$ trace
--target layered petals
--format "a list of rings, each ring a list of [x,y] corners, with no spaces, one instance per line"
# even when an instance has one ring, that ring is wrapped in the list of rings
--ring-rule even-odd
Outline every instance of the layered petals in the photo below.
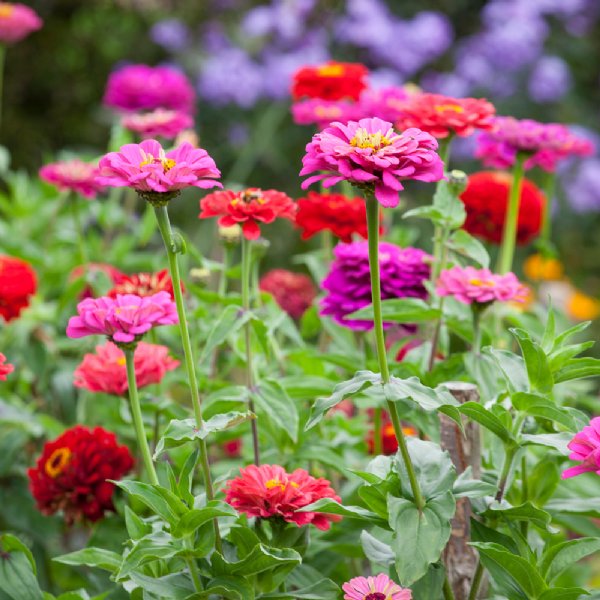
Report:
[[[569,459],[575,461],[580,461],[580,464],[566,469],[562,474],[563,479],[573,477],[588,472],[594,472],[600,476],[600,417],[596,417],[591,420],[589,425],[584,427],[582,431],[577,433],[568,445],[570,450]]]
[[[30,299],[37,289],[37,279],[36,274],[30,264],[18,258],[0,255],[0,316],[7,322],[19,317],[21,311],[29,305]]]

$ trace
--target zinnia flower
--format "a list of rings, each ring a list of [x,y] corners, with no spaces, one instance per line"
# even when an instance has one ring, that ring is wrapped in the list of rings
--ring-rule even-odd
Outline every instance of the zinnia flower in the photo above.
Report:
[[[123,127],[129,130],[139,134],[144,138],[162,137],[168,139],[174,139],[183,131],[193,126],[193,118],[187,113],[180,111],[159,108],[151,112],[145,113],[136,113],[125,115],[122,120]]]
[[[260,235],[259,222],[268,224],[279,218],[294,220],[297,206],[289,196],[282,192],[274,190],[263,190],[256,188],[249,188],[239,192],[234,192],[229,190],[210,193],[200,200],[200,210],[199,219],[220,217],[218,224],[225,227],[240,224],[245,237],[250,240],[257,239]]]
[[[68,277],[68,281],[71,282],[82,277],[86,277],[86,281],[90,282],[79,295],[79,299],[83,299],[95,296],[94,284],[99,279],[104,278],[115,284],[125,276],[120,270],[110,264],[100,263],[89,263],[76,266],[71,272]]]
[[[353,234],[357,234],[366,239],[367,235],[366,208],[364,199],[359,197],[349,198],[341,194],[322,194],[314,192],[309,192],[306,198],[300,198],[297,202],[298,210],[295,223],[302,231],[301,238],[305,240],[322,231],[331,231],[334,236],[347,243],[351,242]]]
[[[359,241],[348,244],[338,244],[333,250],[335,258],[326,277],[320,285],[328,293],[321,302],[321,314],[331,316],[338,324],[357,330],[373,328],[373,322],[365,320],[348,320],[346,316],[372,303],[368,249],[368,241]],[[432,257],[422,250],[409,247],[403,248],[382,241],[379,245],[380,276],[381,284],[381,296],[383,300],[403,297],[426,298],[428,294],[423,284],[430,277],[430,262]]]
[[[465,206],[467,217],[463,227],[467,232],[491,242],[498,244],[502,241],[503,229],[507,211],[509,194],[512,184],[512,175],[502,172],[483,171],[469,176],[467,187],[460,197]],[[531,181],[523,178],[517,225],[517,244],[526,244],[535,239],[540,233],[546,199],[542,191]]]
[[[436,293],[440,296],[452,296],[462,303],[469,304],[488,304],[495,301],[507,302],[516,301],[523,301],[528,295],[527,289],[520,283],[515,274],[510,272],[503,275],[494,274],[488,269],[476,269],[470,266],[464,267],[456,266],[450,269],[442,271],[436,286]]]
[[[564,268],[561,262],[555,258],[545,257],[537,253],[526,258],[523,264],[523,271],[526,277],[531,281],[556,281],[561,280],[564,274]]]
[[[161,108],[192,113],[194,109],[195,93],[191,84],[182,72],[171,67],[163,66],[152,67],[147,65],[138,64],[125,66],[110,74],[104,96],[103,103],[107,106],[125,111],[150,111]]]
[[[115,298],[103,297],[95,299],[88,298],[80,302],[77,307],[78,315],[70,318],[67,328],[67,337],[78,338],[96,334],[105,335],[114,342],[127,344],[138,340],[154,326],[177,324],[178,320],[175,303],[167,292],[160,292],[152,296],[142,297],[130,294],[119,295]]]
[[[402,104],[400,108],[400,114],[396,124],[401,129],[414,127],[431,134],[437,138],[445,138],[453,134],[464,137],[471,135],[476,129],[487,130],[492,128],[495,111],[495,107],[485,99],[469,98],[455,98],[437,94],[419,94],[413,96]]]
[[[291,110],[294,123],[301,125],[317,125],[318,129],[322,129],[326,127],[331,123],[336,121],[345,122],[359,118],[360,113],[357,104],[346,100],[325,100],[314,98],[313,99],[301,100],[292,104]]]
[[[125,356],[122,350],[110,341],[102,345],[97,346],[95,354],[86,354],[83,360],[74,373],[74,385],[79,388],[83,388],[93,392],[101,392],[116,395],[124,395],[128,390]],[[169,349],[165,346],[140,342],[136,347],[134,357],[135,375],[138,388],[142,388],[149,385],[160,383],[167,372],[174,370],[180,363],[169,356]]]
[[[33,32],[40,29],[43,25],[43,21],[33,9],[23,4],[0,2],[0,43],[5,44],[13,44],[23,39]]]
[[[162,291],[167,292],[174,299],[173,286],[172,281],[168,270],[165,269],[155,273],[147,273],[143,272],[132,275],[122,274],[115,280],[115,286],[106,294],[113,299],[120,294],[133,294],[142,297],[152,296]]]
[[[18,317],[23,309],[29,306],[30,298],[36,291],[37,287],[37,282],[36,275],[29,263],[14,257],[0,255],[0,315],[8,322]]]
[[[315,98],[325,100],[338,100],[346,98],[357,100],[366,86],[365,80],[368,74],[368,70],[364,65],[356,63],[342,63],[331,61],[323,65],[302,67],[293,75],[292,96],[295,100],[302,98]]]
[[[566,469],[562,474],[563,479],[570,478],[586,472],[594,472],[600,476],[600,417],[596,417],[591,420],[589,425],[584,427],[582,431],[577,433],[568,445],[570,450],[569,459],[575,461],[581,461],[581,464]]]
[[[278,305],[294,319],[300,319],[306,310],[311,306],[316,294],[316,290],[310,277],[304,274],[294,272],[283,269],[273,269],[267,273],[260,279],[259,286],[260,290],[270,293],[274,298]]]
[[[570,318],[583,321],[596,319],[600,314],[600,301],[596,298],[590,296],[579,290],[574,289],[572,293],[567,300],[565,311]]]
[[[287,522],[301,526],[312,524],[320,530],[329,530],[331,522],[340,520],[341,516],[310,512],[297,512],[297,510],[324,498],[331,498],[336,501],[341,502],[327,479],[311,477],[304,469],[297,469],[292,473],[287,473],[280,465],[251,465],[240,470],[240,476],[228,481],[224,490],[226,494],[225,501],[239,511],[251,517],[265,518],[276,517],[282,518]]]
[[[222,187],[221,182],[213,181],[221,176],[213,160],[204,149],[195,148],[187,142],[167,153],[156,140],[146,140],[138,144],[129,144],[122,146],[119,152],[111,152],[104,156],[99,163],[100,170],[99,183],[114,187],[131,187],[148,200],[163,204],[179,193],[180,190],[192,186],[202,188]]]
[[[403,189],[401,180],[412,179],[423,181],[437,181],[443,178],[443,163],[435,151],[438,146],[437,141],[430,134],[411,128],[399,134],[394,131],[391,124],[378,118],[367,118],[357,122],[351,121],[346,124],[335,123],[321,132],[314,135],[312,141],[307,145],[300,176],[307,175],[316,171],[322,172],[307,179],[302,183],[302,190],[320,180],[325,188],[345,180],[362,187],[373,188],[376,199],[385,207],[395,207],[399,202],[398,192]]]
[[[382,411],[381,446],[384,455],[390,455],[395,454],[398,449],[398,443],[393,424],[390,419],[389,415],[386,411]],[[369,454],[373,455],[375,452],[375,434],[373,424],[371,423],[372,428],[368,432],[366,440]],[[412,427],[403,425],[402,430],[405,436],[413,437],[417,435],[416,430]],[[368,409],[369,416],[373,417],[373,409]]]
[[[67,524],[79,521],[97,521],[103,517],[106,511],[115,511],[112,499],[115,486],[107,480],[119,480],[132,469],[134,461],[128,447],[118,445],[115,435],[98,426],[92,430],[79,426],[75,426],[65,432],[53,441],[46,443],[35,467],[28,469],[31,492],[37,503],[38,508],[44,515],[50,515],[62,510]]]
[[[2,353],[0,353],[0,381],[6,381],[6,376],[14,371],[14,367],[11,363],[6,363],[6,356]]]
[[[99,171],[96,165],[90,164],[77,159],[67,161],[48,164],[42,167],[39,172],[40,178],[45,181],[56,187],[61,191],[70,191],[90,199],[103,191],[103,186],[98,183],[97,178]]]
[[[362,118],[377,117],[383,120],[395,123],[400,116],[400,110],[410,96],[409,92],[404,87],[398,86],[391,86],[386,88],[376,89],[367,89],[363,91],[356,106],[355,111],[359,113],[358,119]]]
[[[341,586],[344,592],[344,600],[412,600],[412,593],[410,589],[402,588],[398,585],[385,574],[381,573],[376,576],[362,577],[356,577],[345,583]]]

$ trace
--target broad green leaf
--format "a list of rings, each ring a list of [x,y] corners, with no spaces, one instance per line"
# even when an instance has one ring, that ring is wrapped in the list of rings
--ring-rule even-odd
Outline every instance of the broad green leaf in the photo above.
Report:
[[[595,340],[581,343],[570,345],[561,348],[552,353],[548,358],[550,368],[553,373],[560,370],[564,366],[570,362],[574,358],[578,355],[590,349],[595,345]]]
[[[458,409],[461,413],[467,416],[481,425],[493,433],[505,443],[511,443],[515,441],[510,430],[506,428],[500,419],[493,413],[477,402],[470,401],[461,405]]]
[[[469,497],[467,498],[477,498],[494,495],[497,489],[497,485],[486,482],[480,480],[472,479],[472,469],[470,465],[468,468],[459,475],[454,483],[452,491],[455,498]]]
[[[252,394],[257,406],[266,414],[271,421],[295,443],[298,441],[299,418],[298,408],[296,404],[288,395],[279,382],[273,379],[264,379],[256,384]]]
[[[421,299],[411,298],[397,298],[393,299],[383,300],[381,304],[383,320],[385,322],[410,323],[426,322],[434,320],[441,316],[441,310],[433,308]],[[369,305],[347,316],[348,319],[359,320],[373,320],[373,306]]]
[[[596,519],[600,518],[600,497],[592,497],[588,496],[584,498],[577,497],[569,498],[555,498],[551,499],[546,503],[545,508],[548,512],[559,514],[571,514],[591,517]]]
[[[356,506],[344,506],[332,499],[328,498],[322,498],[314,502],[297,510],[296,512],[315,512],[329,514],[340,515],[349,518],[363,520],[374,523],[383,521],[378,515],[364,508]]]
[[[517,392],[510,397],[513,405],[517,410],[534,417],[552,420],[562,425],[571,431],[577,431],[577,425],[571,414],[565,409],[557,405],[551,400],[546,397],[537,394],[522,392]]]
[[[490,263],[490,257],[484,245],[476,238],[463,229],[458,229],[449,238],[446,245],[453,251],[472,260],[483,268],[488,268]]]
[[[518,392],[525,392],[529,391],[528,377],[523,358],[511,352],[506,350],[490,348],[489,353],[495,360],[503,373],[508,389],[511,393]]]
[[[151,532],[152,528],[150,524],[143,521],[130,507],[126,505],[124,510],[125,514],[125,520],[127,531],[131,539],[136,540],[141,538],[147,535]]]
[[[515,328],[510,330],[517,340],[521,349],[525,363],[531,391],[549,392],[552,390],[554,383],[546,355],[540,345],[532,339],[525,330]]]
[[[218,500],[214,500],[207,503],[205,507],[198,509],[193,509],[183,515],[176,525],[173,527],[171,532],[174,538],[183,537],[192,533],[206,523],[218,517],[238,517],[237,511],[227,503]]]
[[[585,321],[575,325],[556,336],[552,349],[552,353],[553,352],[560,348],[568,338],[578,334],[582,332],[587,329],[590,325],[592,321]]]
[[[540,572],[545,578],[548,583],[552,583],[564,570],[574,563],[587,556],[600,551],[600,539],[596,538],[579,538],[564,542],[551,546],[544,551],[539,566]]]
[[[170,600],[186,600],[190,598],[195,598],[192,595],[194,591],[193,584],[189,576],[182,574],[171,574],[161,577],[157,577],[145,575],[139,571],[133,571],[129,574],[129,578],[138,586],[145,591],[153,594],[152,598],[167,598]]]
[[[600,375],[600,359],[589,357],[585,357],[583,358],[574,358],[568,361],[554,376],[555,383],[560,383],[573,380],[596,376]]]
[[[363,550],[367,559],[376,564],[388,567],[394,564],[395,560],[395,555],[390,545],[381,541],[369,532],[364,529],[361,533],[360,538]],[[379,530],[381,533],[390,534],[387,531]]]
[[[511,506],[504,503],[494,502],[489,506],[484,514],[491,518],[496,518],[500,515],[507,519],[517,521],[526,521],[531,523],[542,529],[548,529],[552,519],[549,513],[535,506],[529,501],[518,506]]]
[[[217,595],[230,600],[253,600],[255,596],[254,586],[248,580],[243,577],[230,577],[222,576],[211,580],[204,591],[193,595],[192,598],[197,599],[213,597]]]
[[[539,445],[553,448],[566,455],[569,451],[567,445],[573,438],[572,434],[564,432],[565,433],[537,434],[522,434],[520,437],[522,443],[526,445]]]
[[[0,538],[0,590],[13,600],[43,600],[43,594],[36,577],[36,567],[30,550],[16,537],[10,534],[2,534]]]
[[[458,407],[459,404],[457,400],[443,388],[438,391],[423,385],[416,376],[404,379],[392,376],[388,384],[384,385],[384,391],[387,399],[391,401],[406,399],[411,399],[426,411],[431,412],[439,409],[445,406],[454,406]]]
[[[160,531],[149,535],[135,542],[130,551],[125,557],[116,576],[116,580],[123,580],[133,571],[145,564],[159,560],[164,560],[172,558],[183,548],[175,543],[172,537],[164,532]]]
[[[228,305],[218,317],[209,333],[201,355],[199,359],[198,364],[204,365],[209,364],[209,359],[215,349],[226,340],[228,336],[235,332],[240,330],[253,316],[251,312],[245,311],[242,307],[234,305]]]
[[[117,553],[104,549],[91,547],[53,558],[54,561],[64,564],[76,566],[85,566],[99,568],[114,573],[120,568],[122,561],[122,557]]]
[[[553,588],[548,590],[547,590],[540,595],[538,600],[578,600],[584,595],[589,595],[589,592],[581,588]]]
[[[304,588],[296,589],[289,593],[281,592],[275,592],[267,594],[261,594],[260,600],[339,600],[339,586],[329,579],[321,579]]]
[[[188,506],[192,506],[194,503],[194,497],[192,493],[193,479],[195,470],[200,454],[199,448],[195,448],[190,454],[186,460],[180,472],[177,487],[177,494]]]

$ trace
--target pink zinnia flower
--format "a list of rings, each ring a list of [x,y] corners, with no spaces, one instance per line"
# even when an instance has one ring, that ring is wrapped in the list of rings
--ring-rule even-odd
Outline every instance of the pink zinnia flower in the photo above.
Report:
[[[149,194],[151,200],[153,193],[175,195],[182,189],[192,186],[202,188],[222,187],[221,182],[213,181],[221,176],[213,160],[204,149],[194,148],[190,143],[185,143],[173,150],[166,152],[156,140],[146,140],[138,144],[126,144],[119,151],[106,154],[99,162],[100,172],[99,183],[115,187],[132,187],[141,195]]]
[[[122,123],[123,127],[139,134],[144,138],[162,137],[168,139],[174,139],[184,130],[193,126],[193,118],[185,112],[173,110],[167,110],[160,108],[151,112],[145,113],[136,113],[125,115],[122,119]]]
[[[77,159],[66,161],[48,164],[39,169],[39,175],[41,179],[55,186],[61,191],[70,191],[81,195],[89,199],[94,198],[97,194],[102,192],[104,188],[97,180],[99,170],[97,166]]]
[[[307,175],[316,171],[323,172],[305,179],[302,185],[303,190],[319,180],[325,188],[345,180],[362,187],[372,187],[376,198],[384,207],[396,207],[399,202],[398,192],[403,189],[401,180],[410,179],[432,182],[443,178],[443,163],[435,151],[439,145],[431,135],[414,128],[408,129],[399,134],[394,131],[391,123],[377,118],[368,118],[357,121],[351,121],[346,124],[336,122],[321,132],[314,135],[312,141],[307,145],[300,176]]]
[[[311,306],[316,294],[316,290],[311,278],[307,275],[301,273],[297,273],[283,269],[273,269],[265,274],[260,280],[259,285],[260,290],[270,293],[280,307],[294,319],[300,319],[306,310]]]
[[[409,92],[404,88],[400,86],[391,86],[386,88],[376,89],[367,89],[363,91],[356,106],[356,111],[361,115],[357,118],[377,117],[390,122],[395,123],[400,115],[400,109],[405,103],[410,96]]]
[[[96,334],[105,335],[114,342],[123,343],[130,343],[136,341],[154,326],[177,324],[178,320],[175,303],[167,292],[160,292],[154,295],[143,298],[132,294],[119,295],[115,298],[101,297],[96,299],[88,298],[79,303],[77,307],[78,315],[70,318],[67,329],[67,337],[78,338]]]
[[[514,273],[509,272],[503,275],[494,274],[488,269],[476,269],[470,266],[466,267],[456,266],[450,269],[442,271],[437,283],[436,292],[439,296],[453,296],[459,301],[466,304],[478,303],[485,304],[497,301],[507,302],[511,301],[523,302],[527,295],[527,290],[519,281]]]
[[[96,354],[86,354],[83,360],[74,373],[74,386],[93,392],[102,392],[115,395],[124,395],[128,389],[125,356],[122,350],[110,341],[102,345],[96,346]],[[159,383],[167,372],[174,370],[180,363],[168,355],[169,350],[166,346],[150,344],[141,341],[135,349],[134,360],[136,380],[138,388]]]
[[[195,97],[194,89],[185,75],[179,70],[166,66],[160,66],[154,67],[141,64],[125,66],[111,73],[108,80],[103,102],[107,106],[125,111],[149,111],[160,108],[182,111],[192,113],[194,109]]]
[[[34,10],[27,6],[19,3],[10,3],[0,2],[0,43],[5,44],[11,44],[20,41],[34,31],[38,30],[43,26],[43,21]]]
[[[568,448],[572,451],[569,455],[569,460],[582,461],[579,465],[566,469],[562,474],[563,479],[570,478],[586,472],[594,472],[600,476],[600,417],[596,417],[591,420],[589,425],[584,427],[582,431],[577,433],[568,445]]]
[[[4,354],[0,352],[0,381],[6,381],[6,376],[14,371],[14,367],[11,363],[6,363],[6,358]]]
[[[410,589],[402,588],[386,575],[381,572],[378,576],[356,577],[345,583],[341,586],[344,592],[344,600],[412,600],[412,593]]]
[[[251,465],[240,470],[240,476],[228,481],[225,489],[227,502],[237,510],[250,516],[262,518],[279,517],[290,523],[303,526],[311,523],[321,530],[328,530],[332,521],[341,520],[340,516],[309,512],[296,512],[300,509],[322,498],[331,498],[339,502],[342,501],[330,486],[330,482],[322,478],[317,479],[311,476],[303,469],[297,469],[290,475],[279,465]]]
[[[316,124],[319,129],[323,129],[333,122],[347,122],[351,120],[359,118],[358,106],[357,103],[347,100],[326,100],[314,98],[294,102],[291,107],[292,117],[295,123],[299,125],[311,125]]]

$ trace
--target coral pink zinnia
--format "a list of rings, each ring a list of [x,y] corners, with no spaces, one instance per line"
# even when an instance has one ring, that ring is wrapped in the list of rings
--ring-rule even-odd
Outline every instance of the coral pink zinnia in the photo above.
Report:
[[[86,354],[83,360],[74,373],[74,386],[92,391],[116,395],[124,395],[128,390],[125,356],[122,350],[112,343],[108,342],[103,345],[97,345],[95,354]],[[135,375],[138,388],[159,383],[167,372],[174,370],[180,363],[168,355],[169,349],[165,346],[140,342],[136,347],[134,357]]]
[[[136,341],[154,326],[177,324],[178,320],[175,303],[167,292],[160,292],[154,295],[143,298],[132,294],[119,295],[115,298],[103,297],[95,299],[88,298],[79,303],[77,307],[78,315],[70,318],[67,328],[67,337],[78,338],[96,334],[105,335],[114,342],[123,343],[130,343]]]
[[[381,573],[376,576],[362,577],[356,577],[345,583],[341,586],[344,592],[344,600],[412,600],[412,593],[410,589],[402,588],[385,574]]]
[[[301,100],[294,103],[291,108],[292,116],[295,124],[302,125],[317,125],[318,129],[322,129],[328,126],[332,122],[347,122],[359,118],[358,106],[356,103],[345,100],[325,100],[314,98],[313,99]]]
[[[306,310],[311,306],[316,294],[316,290],[311,278],[307,275],[301,273],[297,273],[283,269],[273,269],[265,274],[260,280],[259,285],[260,290],[270,293],[280,307],[294,319],[300,319]]]
[[[298,510],[323,498],[329,498],[341,502],[327,479],[311,477],[304,469],[297,469],[292,473],[288,473],[279,465],[251,465],[240,470],[240,476],[228,481],[225,489],[227,502],[237,510],[250,516],[262,518],[279,517],[290,523],[303,526],[311,523],[321,530],[329,530],[331,522],[341,520],[340,516],[309,512],[297,512]]]
[[[6,376],[14,371],[14,367],[11,363],[6,363],[6,358],[4,354],[0,352],[0,381],[6,381]]]
[[[398,192],[403,189],[401,180],[412,179],[431,182],[443,179],[443,164],[436,151],[439,145],[433,136],[413,127],[397,134],[389,122],[376,118],[369,118],[358,121],[351,121],[346,124],[335,123],[321,132],[314,135],[312,141],[307,145],[300,176],[321,172],[306,179],[302,185],[303,190],[319,180],[325,188],[345,180],[362,187],[373,188],[376,199],[385,207],[395,207],[399,202]]]
[[[97,180],[99,170],[96,165],[84,162],[77,159],[72,160],[47,164],[40,169],[39,174],[41,179],[53,185],[62,191],[70,191],[81,195],[89,199],[94,198],[97,194],[102,192],[104,188]]]
[[[174,139],[183,131],[193,126],[193,118],[185,112],[172,110],[159,109],[146,113],[136,113],[125,115],[122,119],[122,124],[124,128],[139,134],[144,138],[162,137],[168,139]]]
[[[594,472],[600,476],[600,417],[596,417],[591,420],[589,425],[584,427],[582,431],[577,433],[568,445],[568,448],[572,451],[569,455],[569,460],[582,461],[579,465],[566,469],[562,474],[562,478],[564,479],[576,476],[586,472]]]
[[[294,220],[297,206],[289,196],[282,192],[274,190],[263,190],[256,188],[249,188],[239,192],[234,192],[229,190],[213,192],[201,199],[200,204],[201,211],[199,215],[200,219],[216,217],[220,217],[218,224],[223,227],[229,227],[237,224],[241,225],[244,236],[249,240],[257,239],[260,235],[259,222],[268,224],[279,218]]]
[[[43,26],[43,21],[34,10],[24,4],[0,2],[0,44],[11,44],[20,41],[34,31],[38,30]]]

